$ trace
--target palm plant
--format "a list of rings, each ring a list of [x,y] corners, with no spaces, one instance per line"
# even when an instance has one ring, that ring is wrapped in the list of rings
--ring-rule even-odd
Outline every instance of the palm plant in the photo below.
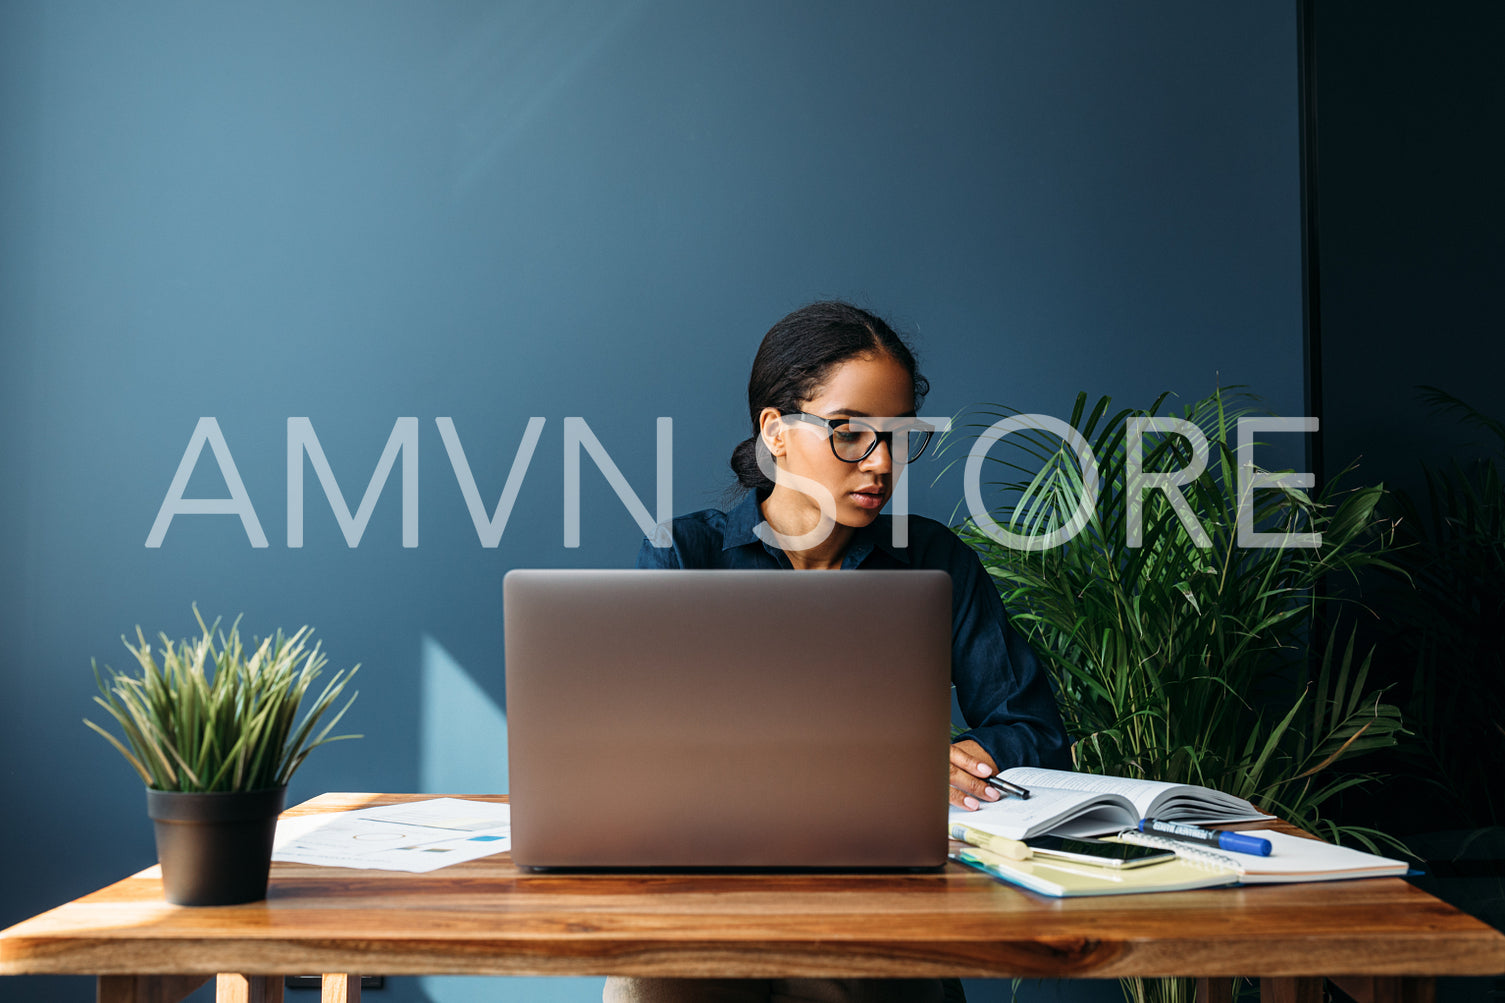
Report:
[[[1180,418],[1202,432],[1211,455],[1206,469],[1180,489],[1205,537],[1199,542],[1165,492],[1132,490],[1128,480],[1129,419],[1157,417],[1165,394],[1148,410],[1123,409],[1109,417],[1110,398],[1103,397],[1089,412],[1085,393],[1077,397],[1069,424],[1089,443],[1101,469],[1096,502],[1073,538],[1054,548],[1030,552],[1005,545],[971,520],[960,530],[994,578],[1016,625],[1029,636],[1052,673],[1079,770],[1206,785],[1244,797],[1296,824],[1332,837],[1348,835],[1372,847],[1376,832],[1321,819],[1321,804],[1360,778],[1326,771],[1335,761],[1394,744],[1402,723],[1398,710],[1366,687],[1371,653],[1356,653],[1353,638],[1333,626],[1319,644],[1308,644],[1325,577],[1388,564],[1389,528],[1374,512],[1384,489],[1378,486],[1313,499],[1297,487],[1250,489],[1237,471],[1237,420],[1255,414],[1249,396],[1221,390],[1189,406]],[[1017,534],[1037,536],[1069,524],[1083,494],[1084,478],[1073,451],[1047,432],[1027,430],[1017,436],[1030,462],[996,460],[1028,476],[999,484],[1009,495],[995,521]],[[1178,472],[1193,463],[1193,443],[1178,433],[1143,437],[1143,471]],[[1253,527],[1275,534],[1321,533],[1321,547],[1248,547],[1239,544],[1239,507],[1248,506]],[[1139,546],[1129,542],[1130,523],[1143,527]]]
[[[219,620],[208,626],[194,607],[202,635],[196,640],[175,642],[161,633],[160,664],[138,626],[136,646],[122,639],[143,669],[140,677],[106,668],[105,678],[94,668],[100,695],[94,698],[122,728],[125,742],[88,719],[83,723],[106,738],[127,760],[150,788],[162,791],[252,791],[282,787],[315,747],[354,735],[329,735],[358,694],[353,694],[320,731],[313,731],[359,667],[332,677],[299,721],[296,714],[326,661],[318,644],[308,647],[311,631],[305,626],[291,636],[278,633],[261,641],[249,654],[238,632],[239,619],[216,637]]]
[[[1311,497],[1295,486],[1252,490],[1251,468],[1239,476],[1237,421],[1254,413],[1251,396],[1221,390],[1188,406],[1181,417],[1206,440],[1208,463],[1180,489],[1187,519],[1164,491],[1141,492],[1131,478],[1131,419],[1157,418],[1167,394],[1147,410],[1124,409],[1110,415],[1106,396],[1089,410],[1085,393],[1077,396],[1069,423],[1097,458],[1096,505],[1077,511],[1089,483],[1071,445],[1039,428],[1010,435],[1023,457],[993,460],[1010,472],[992,486],[1003,500],[988,517],[1011,534],[1036,538],[1074,525],[1079,530],[1057,546],[1021,550],[972,518],[959,529],[993,577],[1013,621],[1031,641],[1050,671],[1073,746],[1074,766],[1081,771],[1204,785],[1236,794],[1301,827],[1334,838],[1349,837],[1373,849],[1383,833],[1322,818],[1323,802],[1367,777],[1329,769],[1337,761],[1395,744],[1402,727],[1400,712],[1366,685],[1371,659],[1334,620],[1317,642],[1313,637],[1317,609],[1329,603],[1323,580],[1369,567],[1386,567],[1392,533],[1376,512],[1381,486]],[[1141,435],[1142,472],[1193,470],[1197,450],[1184,434]],[[1189,980],[1125,980],[1126,995],[1137,1002],[1190,1000],[1193,986]],[[1319,547],[1240,545],[1240,508],[1248,508],[1246,527],[1274,534],[1321,534]],[[989,419],[1018,414],[992,408]],[[1143,536],[1130,543],[1135,522]]]

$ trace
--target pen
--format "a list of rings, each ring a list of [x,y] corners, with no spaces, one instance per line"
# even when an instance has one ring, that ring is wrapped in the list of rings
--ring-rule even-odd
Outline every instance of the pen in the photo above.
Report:
[[[1006,794],[1012,795],[1021,799],[1026,799],[1030,798],[1030,792],[1024,787],[1014,784],[999,777],[986,778],[986,782],[990,785]]]
[[[1138,831],[1180,841],[1208,845],[1235,852],[1268,857],[1272,851],[1272,843],[1266,839],[1241,833],[1210,830],[1195,826],[1145,817],[1138,824]]]

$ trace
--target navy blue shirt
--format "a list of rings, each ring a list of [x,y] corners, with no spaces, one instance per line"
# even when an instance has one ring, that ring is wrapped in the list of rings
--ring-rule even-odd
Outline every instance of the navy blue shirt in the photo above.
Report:
[[[891,517],[883,514],[869,526],[856,529],[843,559],[842,569],[934,569],[949,572],[952,582],[953,626],[952,675],[958,702],[969,730],[956,739],[974,738],[1002,769],[1022,764],[1070,769],[1068,741],[1049,682],[1033,650],[1009,622],[999,597],[975,553],[943,524],[920,516],[908,516],[908,547],[893,547]],[[753,528],[763,520],[754,491],[728,513],[711,508],[672,520],[672,546],[659,548],[645,538],[637,560],[638,568],[755,569],[793,569],[785,552],[758,539]]]

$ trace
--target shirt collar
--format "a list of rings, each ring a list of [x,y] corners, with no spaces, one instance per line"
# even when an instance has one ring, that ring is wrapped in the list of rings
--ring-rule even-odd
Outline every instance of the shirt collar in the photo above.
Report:
[[[762,519],[755,490],[749,490],[738,504],[727,512],[723,540],[723,551],[746,545],[762,543],[754,533],[754,528]]]
[[[907,548],[896,548],[892,542],[892,517],[882,515],[870,525],[856,529],[843,561],[843,568],[856,568],[871,554],[874,548],[880,549],[897,561],[906,564],[911,563]],[[727,512],[722,549],[727,550],[742,546],[762,544],[753,529],[763,520],[756,491],[749,490],[737,505]]]
[[[907,548],[895,547],[892,540],[892,517],[888,515],[881,515],[872,524],[856,529],[847,554],[856,556],[856,563],[860,564],[876,547],[895,560],[906,565],[912,562]]]

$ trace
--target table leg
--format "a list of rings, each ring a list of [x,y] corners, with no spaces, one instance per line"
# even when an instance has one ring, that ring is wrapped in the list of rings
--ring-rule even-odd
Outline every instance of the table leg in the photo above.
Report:
[[[1233,987],[1235,980],[1231,978],[1198,978],[1196,984],[1195,1003],[1233,1003]]]
[[[1278,978],[1261,978],[1260,983],[1260,1003],[1323,1003],[1323,979],[1319,977],[1280,977]]]
[[[323,973],[322,980],[321,1003],[360,1003],[361,995],[361,977],[357,975]]]
[[[284,977],[279,975],[275,976],[228,974],[221,973],[217,976],[216,989],[216,1003],[283,1003]]]
[[[209,980],[208,976],[163,975],[110,975],[98,977],[96,998],[99,1003],[178,1003]]]
[[[1345,976],[1329,979],[1340,989],[1359,1003],[1435,1003],[1435,980],[1431,978],[1407,977]]]

